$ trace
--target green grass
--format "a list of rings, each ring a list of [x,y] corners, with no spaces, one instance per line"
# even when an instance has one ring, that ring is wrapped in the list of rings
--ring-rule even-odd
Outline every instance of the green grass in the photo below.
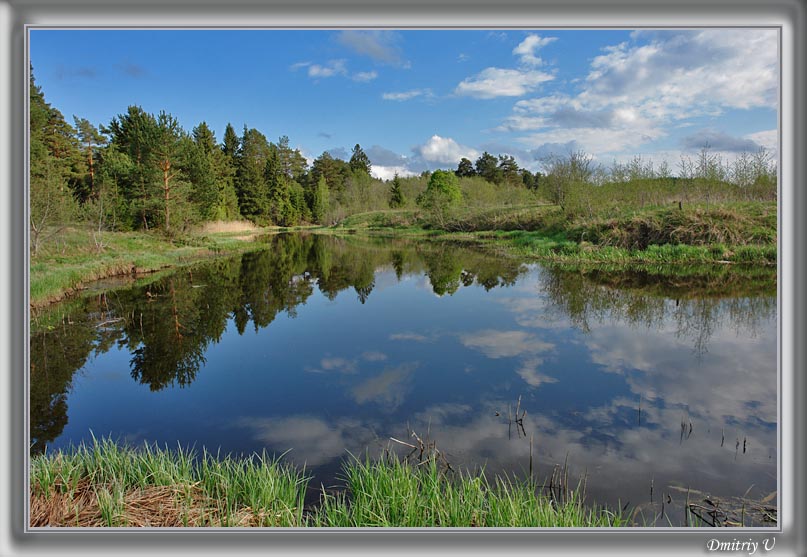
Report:
[[[99,440],[90,445],[79,445],[75,450],[31,458],[31,496],[37,503],[32,510],[32,523],[95,526],[137,526],[149,524],[157,526],[184,525],[207,526],[274,526],[293,527],[303,525],[303,503],[307,482],[304,473],[263,455],[247,459],[219,458],[204,452],[199,458],[191,451],[173,451],[145,445],[141,450],[124,447],[109,440]],[[59,513],[62,508],[76,506],[75,513]],[[142,517],[142,510],[151,511],[151,516]],[[133,506],[130,517],[123,510]],[[72,516],[79,516],[78,524],[73,523]],[[138,501],[144,509],[136,509]]]
[[[343,465],[345,488],[335,493],[323,493],[318,506],[305,512],[303,506],[308,480],[303,472],[264,455],[245,459],[219,458],[204,452],[199,458],[193,452],[146,446],[139,450],[124,447],[110,440],[96,440],[90,445],[82,444],[70,451],[34,456],[30,468],[32,525],[87,526],[193,526],[370,527],[613,527],[627,524],[620,511],[613,512],[584,505],[581,489],[571,490],[563,501],[548,497],[536,483],[499,477],[489,481],[484,473],[459,473],[442,469],[433,457],[416,466],[391,457],[382,461],[352,460]]]
[[[104,232],[97,234],[85,227],[68,227],[53,237],[31,258],[30,273],[30,304],[35,307],[55,301],[93,281],[109,277],[151,272],[164,268],[192,263],[218,254],[245,251],[256,247],[252,241],[255,234],[271,232],[263,229],[248,233],[218,233],[203,235],[192,235],[173,241],[158,232]]]
[[[652,206],[640,209],[628,207],[618,210],[612,207],[586,216],[568,216],[558,206],[528,205],[477,210],[466,208],[457,211],[439,227],[414,211],[364,213],[347,218],[339,227],[328,229],[337,232],[365,232],[369,234],[470,242],[521,257],[558,262],[572,262],[629,265],[730,263],[775,266],[777,261],[777,219],[776,204],[772,202],[736,202],[719,205],[686,204],[682,210],[676,206]],[[403,223],[389,226],[390,214]]]
[[[449,472],[441,468],[436,459],[432,458],[418,465],[408,464],[396,459],[382,461],[354,460],[345,465],[344,474],[347,490],[335,495],[325,494],[323,503],[311,519],[315,525],[331,527],[613,527],[626,525],[621,514],[584,506],[579,491],[574,491],[566,501],[558,502],[542,494],[540,486],[526,480],[520,481],[499,477],[490,482],[483,472],[472,474]]]

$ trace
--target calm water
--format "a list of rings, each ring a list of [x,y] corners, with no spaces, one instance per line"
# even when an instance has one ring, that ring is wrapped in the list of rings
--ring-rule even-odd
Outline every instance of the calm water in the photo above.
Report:
[[[487,472],[526,473],[532,437],[536,474],[544,478],[566,461],[570,479],[586,478],[589,501],[640,508],[642,524],[681,525],[687,487],[692,501],[710,495],[735,501],[744,495],[761,500],[777,489],[777,344],[775,276],[741,279],[731,274],[701,275],[664,280],[645,274],[575,272],[527,265],[458,246],[285,234],[265,239],[266,250],[213,261],[127,288],[98,288],[83,297],[33,317],[31,339],[31,453],[61,448],[104,435],[131,443],[153,442],[241,454],[265,450],[305,466],[314,486],[338,484],[339,467],[348,453],[378,455],[395,438],[407,441],[410,430],[435,441],[455,469],[485,466]],[[507,422],[520,399],[524,428]]]

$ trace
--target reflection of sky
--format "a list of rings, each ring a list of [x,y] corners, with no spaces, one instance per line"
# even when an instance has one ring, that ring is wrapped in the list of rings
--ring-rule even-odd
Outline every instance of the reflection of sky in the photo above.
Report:
[[[589,492],[599,500],[645,502],[652,478],[658,494],[670,483],[723,495],[741,495],[751,486],[765,495],[776,486],[776,317],[766,315],[752,334],[722,318],[715,322],[705,353],[694,353],[692,344],[670,317],[654,329],[607,317],[591,321],[587,333],[573,327],[541,289],[542,271],[534,267],[512,287],[486,290],[478,286],[462,287],[454,294],[437,297],[415,276],[398,282],[392,270],[377,273],[376,288],[362,306],[351,288],[330,301],[316,291],[292,318],[281,312],[267,328],[238,335],[232,322],[218,343],[211,344],[205,355],[207,362],[190,386],[153,392],[129,379],[128,354],[116,349],[98,355],[74,378],[68,424],[55,446],[107,434],[124,439],[186,444],[226,452],[271,451],[306,465],[310,474],[331,474],[340,458],[385,446],[390,436],[404,438],[408,429],[429,434],[458,466],[486,465],[489,471],[523,472],[529,463],[529,441],[507,425],[508,405],[513,411],[520,396],[526,433],[534,438],[535,459],[543,473],[568,458],[571,476],[587,474]],[[682,438],[681,423],[692,424],[692,433]]]

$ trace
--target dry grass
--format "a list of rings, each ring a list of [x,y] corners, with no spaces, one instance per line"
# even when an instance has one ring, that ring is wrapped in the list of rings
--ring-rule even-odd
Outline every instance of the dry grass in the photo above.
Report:
[[[259,228],[251,222],[247,221],[214,221],[205,223],[201,228],[201,232],[205,234],[214,233],[250,232]]]
[[[84,478],[71,494],[52,488],[49,494],[37,493],[30,496],[30,523],[32,527],[111,527],[208,527],[225,525],[239,527],[254,527],[263,526],[278,522],[265,511],[257,511],[245,505],[234,512],[228,511],[226,517],[221,511],[221,507],[211,500],[197,484],[130,488],[124,492],[120,492],[113,486],[95,486]]]

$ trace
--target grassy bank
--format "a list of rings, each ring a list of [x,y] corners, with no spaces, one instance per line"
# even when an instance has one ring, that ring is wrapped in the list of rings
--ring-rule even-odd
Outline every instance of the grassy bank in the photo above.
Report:
[[[247,226],[240,230],[202,230],[177,240],[170,240],[160,233],[138,232],[95,232],[85,227],[67,227],[55,234],[31,257],[30,272],[30,303],[32,307],[38,307],[61,299],[92,281],[117,276],[128,276],[156,271],[162,268],[180,266],[223,253],[235,253],[255,248],[253,241],[256,236],[273,230]]]
[[[343,221],[334,231],[364,232],[381,235],[418,237],[471,242],[490,247],[503,249],[515,255],[554,262],[652,265],[663,264],[738,264],[775,265],[777,260],[777,219],[776,204],[771,202],[747,202],[719,205],[689,204],[681,208],[674,206],[653,207],[570,216],[556,206],[535,206],[505,207],[475,211],[465,210],[453,213],[438,224],[425,215],[412,211],[385,211],[355,215]]]
[[[623,514],[586,507],[579,491],[573,491],[561,502],[549,498],[533,484],[501,478],[489,481],[483,473],[465,474],[443,471],[433,458],[416,467],[394,459],[375,462],[354,460],[344,466],[344,489],[321,495],[320,503],[310,510],[303,507],[308,481],[303,472],[263,456],[240,460],[166,450],[150,447],[135,451],[105,440],[70,451],[33,457],[31,464],[31,526],[198,526],[221,527],[237,526],[288,527],[473,527],[477,526],[584,527],[624,526]]]
[[[522,258],[560,263],[623,266],[647,266],[713,264],[726,264],[775,266],[777,261],[777,229],[776,204],[771,202],[747,202],[718,205],[694,204],[606,211],[589,215],[570,216],[556,206],[532,204],[456,211],[438,224],[430,216],[414,210],[377,211],[350,216],[336,226],[315,228],[320,232],[338,234],[353,233],[465,242]],[[113,276],[132,275],[190,263],[222,253],[236,253],[255,248],[253,241],[259,235],[282,229],[255,228],[247,225],[242,229],[226,223],[171,241],[159,233],[131,232],[95,232],[86,228],[65,228],[49,240],[31,260],[31,305],[35,308],[60,299],[92,281]]]

